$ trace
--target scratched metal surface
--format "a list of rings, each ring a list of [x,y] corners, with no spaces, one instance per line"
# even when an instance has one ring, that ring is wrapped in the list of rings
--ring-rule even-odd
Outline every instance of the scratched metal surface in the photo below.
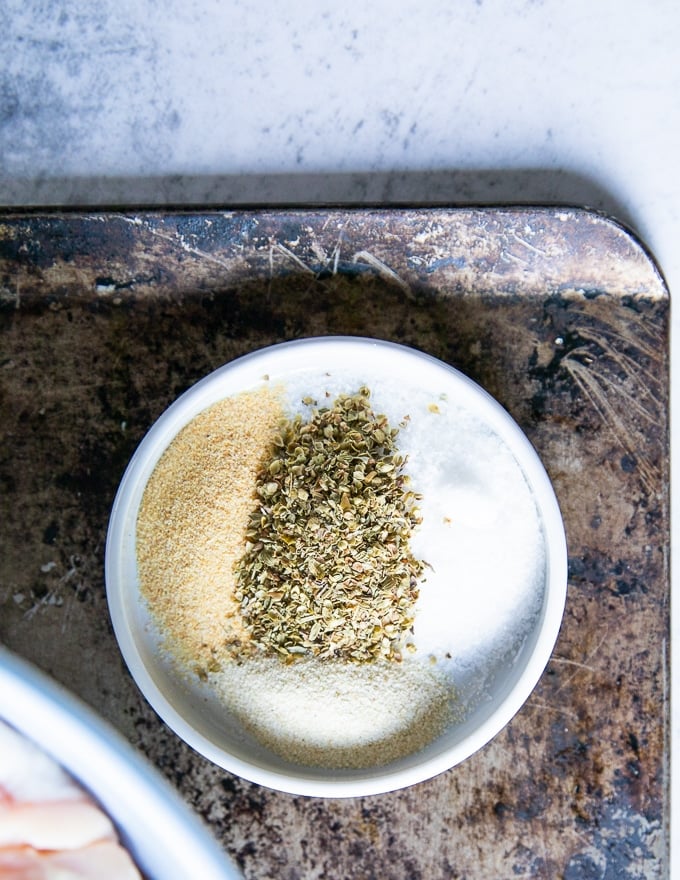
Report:
[[[0,217],[0,538],[0,639],[83,697],[154,761],[209,824],[249,878],[534,878],[667,878],[668,568],[668,295],[651,259],[624,229],[586,210],[508,209],[467,210],[318,210],[191,213],[9,214]],[[182,390],[215,367],[252,349],[290,338],[329,333],[369,335],[413,345],[455,365],[489,390],[524,428],[547,466],[564,513],[570,552],[568,601],[561,634],[546,672],[526,706],[496,739],[461,766],[406,791],[342,801],[292,797],[249,784],[211,765],[182,744],[152,713],[125,670],[109,624],[103,581],[104,542],[110,506],[126,462],[150,424]]]

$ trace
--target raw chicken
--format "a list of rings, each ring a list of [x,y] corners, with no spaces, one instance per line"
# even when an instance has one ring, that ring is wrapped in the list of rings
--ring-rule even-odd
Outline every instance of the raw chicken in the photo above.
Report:
[[[119,842],[111,820],[59,765],[34,744],[0,720],[0,880],[123,880],[139,880],[140,875],[131,858]]]
[[[83,799],[79,800],[58,800],[30,803],[7,800],[0,802],[0,849],[7,846],[28,845],[40,850],[76,849],[98,840],[115,838],[111,823],[104,813],[93,804]]]
[[[116,841],[100,841],[81,849],[49,852],[39,852],[31,848],[0,849],[0,878],[15,880],[137,880],[140,876],[124,849]]]

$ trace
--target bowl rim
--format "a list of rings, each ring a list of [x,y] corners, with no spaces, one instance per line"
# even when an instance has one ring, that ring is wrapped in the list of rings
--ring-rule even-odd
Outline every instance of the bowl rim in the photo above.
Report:
[[[502,730],[529,698],[549,661],[561,627],[567,595],[567,545],[563,521],[552,483],[533,445],[504,407],[485,389],[455,367],[420,350],[399,343],[359,336],[315,336],[269,345],[231,360],[198,380],[165,409],[139,443],[123,475],[111,511],[105,551],[106,590],[112,624],[123,658],[143,695],[168,726],[192,748],[222,768],[252,782],[290,794],[340,798],[378,794],[410,786],[447,771],[482,748]],[[484,722],[463,740],[414,766],[381,772],[367,771],[365,776],[316,778],[265,768],[224,751],[190,724],[160,690],[135,644],[124,607],[117,567],[117,554],[123,540],[125,510],[129,494],[144,474],[144,486],[160,455],[183,425],[212,403],[240,390],[238,385],[215,397],[214,388],[272,358],[297,356],[301,348],[323,345],[354,353],[371,348],[373,353],[416,358],[433,368],[449,372],[468,393],[478,399],[492,419],[494,427],[508,443],[532,489],[541,518],[545,539],[547,572],[540,627],[534,647],[516,684]]]

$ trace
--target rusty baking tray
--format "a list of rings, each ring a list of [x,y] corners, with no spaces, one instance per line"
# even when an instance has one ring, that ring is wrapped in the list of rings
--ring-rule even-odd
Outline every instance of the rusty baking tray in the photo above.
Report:
[[[583,210],[534,208],[435,209],[245,210],[200,212],[6,213],[0,217],[1,640],[79,694],[148,754],[206,820],[249,877],[418,878],[666,878],[668,870],[668,314],[668,292],[652,259],[630,232],[603,216]],[[346,801],[293,798],[234,778],[191,751],[162,724],[141,697],[122,664],[108,619],[103,580],[103,550],[109,510],[119,480],[135,446],[162,410],[193,381],[238,355],[273,342],[319,334],[354,334],[394,340],[426,351],[460,368],[494,395],[528,433],[552,478],[564,516],[570,551],[569,591],[562,631],[547,670],[527,705],[494,741],[451,772],[401,792]]]

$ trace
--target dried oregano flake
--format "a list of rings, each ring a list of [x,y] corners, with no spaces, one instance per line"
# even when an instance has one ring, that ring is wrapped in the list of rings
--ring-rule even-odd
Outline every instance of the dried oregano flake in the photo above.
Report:
[[[356,395],[340,394],[331,406],[318,408],[308,397],[304,402],[313,407],[308,422],[298,416],[284,422],[274,440],[272,453],[259,471],[256,488],[259,504],[250,519],[244,555],[236,565],[236,599],[254,645],[287,661],[303,655],[363,662],[380,658],[399,660],[408,641],[424,563],[413,556],[408,545],[414,528],[421,522],[416,503],[421,497],[411,490],[396,443],[398,430],[390,426],[386,417],[372,412],[369,389],[363,386]]]

